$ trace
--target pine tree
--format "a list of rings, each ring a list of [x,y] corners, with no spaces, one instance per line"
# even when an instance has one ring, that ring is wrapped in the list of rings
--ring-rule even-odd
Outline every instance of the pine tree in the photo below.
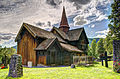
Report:
[[[111,6],[112,8],[111,16],[110,14],[109,17],[108,17],[110,21],[110,24],[107,26],[109,26],[109,30],[110,30],[108,34],[108,36],[110,36],[115,39],[120,39],[120,0],[114,0],[114,1]]]

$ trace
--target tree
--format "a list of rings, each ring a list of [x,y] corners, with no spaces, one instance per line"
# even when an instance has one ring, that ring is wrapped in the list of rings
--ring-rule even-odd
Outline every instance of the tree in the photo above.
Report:
[[[3,47],[5,48],[2,48],[0,52],[0,56],[2,57],[2,63],[6,64],[4,65],[6,66],[7,65],[9,60],[10,60],[11,56],[12,55],[16,53],[15,49],[13,48],[9,48]]]
[[[87,49],[88,56],[92,56],[91,48],[88,44],[88,51]]]
[[[96,40],[94,38],[91,44],[91,49],[92,57],[93,55],[96,59],[97,58],[96,51]]]
[[[97,48],[96,53],[97,51],[97,55],[99,55],[105,52],[104,43],[104,39],[102,38],[101,37],[97,43],[96,50]]]
[[[113,39],[108,36],[107,36],[104,41],[104,45],[105,51],[107,51],[109,55],[113,54]]]
[[[107,26],[109,26],[109,30],[110,30],[108,34],[108,36],[114,39],[120,40],[120,0],[114,0],[114,1],[111,6],[112,8],[111,16],[110,14],[109,17],[108,17],[110,21],[110,24]]]
[[[1,54],[2,46],[0,46],[0,64],[2,61],[2,55]]]

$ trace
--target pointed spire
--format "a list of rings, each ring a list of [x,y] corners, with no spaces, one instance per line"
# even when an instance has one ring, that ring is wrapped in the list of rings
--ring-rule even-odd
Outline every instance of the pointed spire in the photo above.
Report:
[[[60,27],[59,27],[62,31],[67,32],[68,32],[70,27],[69,27],[66,15],[65,9],[64,5],[63,7],[62,18],[61,17]]]

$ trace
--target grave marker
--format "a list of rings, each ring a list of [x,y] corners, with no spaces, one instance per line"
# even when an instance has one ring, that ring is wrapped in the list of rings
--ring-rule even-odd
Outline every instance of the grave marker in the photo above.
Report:
[[[22,56],[17,54],[15,54],[11,56],[11,60],[9,66],[9,72],[8,76],[11,77],[19,77],[23,76],[23,71],[22,60]]]

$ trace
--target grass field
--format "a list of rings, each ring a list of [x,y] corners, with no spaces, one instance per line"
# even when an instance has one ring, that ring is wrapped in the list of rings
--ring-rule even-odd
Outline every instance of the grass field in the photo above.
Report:
[[[23,71],[24,75],[23,73],[23,77],[17,79],[120,79],[120,73],[117,73],[113,72],[112,67],[112,62],[109,62],[109,68],[107,68],[103,66],[101,66],[101,63],[97,64],[93,65],[95,66],[87,67],[76,67],[76,69],[71,69],[69,65],[69,67],[59,67],[43,68],[24,68]],[[11,77],[7,77],[8,73],[9,70],[7,69],[0,69],[0,79],[12,79]]]

